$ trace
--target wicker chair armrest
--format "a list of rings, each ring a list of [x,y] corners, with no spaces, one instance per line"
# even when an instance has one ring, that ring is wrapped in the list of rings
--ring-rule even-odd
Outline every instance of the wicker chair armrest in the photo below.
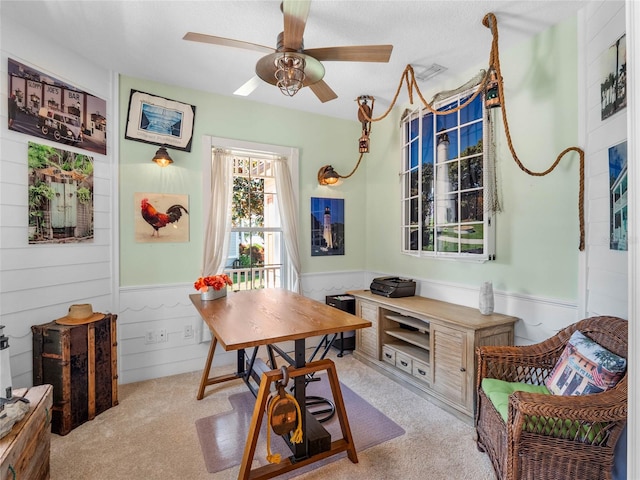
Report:
[[[546,417],[588,422],[616,422],[627,418],[627,393],[626,385],[620,385],[610,390],[601,393],[578,396],[549,395],[532,393],[521,391],[514,392],[509,398],[509,414],[514,421],[521,421],[526,416]]]
[[[561,439],[601,447],[615,445],[626,421],[627,416],[626,385],[622,388],[615,388],[602,393],[579,396],[559,396],[540,394],[533,394],[521,391],[515,392],[509,397],[508,418],[507,426],[509,441],[518,444],[525,434],[530,438],[539,437],[536,443],[547,444],[547,438]]]
[[[530,361],[535,362],[545,358],[554,352],[560,350],[561,353],[565,346],[559,343],[545,342],[533,345],[513,346],[481,346],[476,348],[477,355],[484,359],[490,359],[494,361],[502,361],[512,363],[518,363]]]

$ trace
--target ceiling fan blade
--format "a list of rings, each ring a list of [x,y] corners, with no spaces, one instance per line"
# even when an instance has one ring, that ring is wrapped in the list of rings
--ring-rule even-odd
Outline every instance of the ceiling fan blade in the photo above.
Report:
[[[337,98],[337,94],[322,80],[317,82],[309,85],[309,87],[322,103],[332,100]]]
[[[389,61],[393,46],[391,45],[364,45],[362,46],[349,46],[335,47],[317,48],[305,50],[304,53],[313,57],[320,61],[344,61],[367,62],[381,62],[385,63]]]
[[[300,50],[302,45],[303,36],[310,7],[310,0],[284,0],[282,6],[284,17],[284,30],[283,41],[285,49],[290,49],[296,51]]]
[[[242,96],[248,96],[257,88],[260,83],[260,79],[257,75],[254,76],[248,81],[240,87],[232,93],[235,95]]]
[[[197,33],[191,32],[187,32],[183,38],[185,40],[203,43],[246,49],[257,51],[264,53],[272,53],[276,50],[274,48],[252,43],[220,37]]]

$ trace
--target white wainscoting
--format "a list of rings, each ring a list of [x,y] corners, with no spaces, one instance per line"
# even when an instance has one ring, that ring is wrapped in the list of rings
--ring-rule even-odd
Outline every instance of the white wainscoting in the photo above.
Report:
[[[120,308],[118,313],[119,361],[119,382],[123,384],[199,370],[203,368],[209,346],[209,342],[201,342],[202,331],[205,326],[199,314],[189,299],[189,295],[194,293],[193,284],[182,284],[120,288]],[[215,354],[214,365],[231,364],[235,356],[219,347]],[[190,326],[193,334],[190,338],[185,338],[185,329]],[[162,342],[159,336],[161,330],[166,331],[166,340]],[[152,344],[147,339],[148,333],[152,338]],[[198,386],[194,385],[194,396]]]
[[[120,380],[122,384],[188,372],[202,370],[210,343],[210,334],[188,297],[195,292],[191,283],[159,286],[128,287],[120,289],[120,308],[118,314],[119,360]],[[495,293],[495,311],[515,316],[520,319],[516,325],[516,344],[529,344],[544,340],[562,328],[578,320],[576,304],[558,300],[497,291]],[[391,274],[380,272],[347,271],[341,272],[302,274],[303,295],[324,303],[325,296],[368,288],[373,278]],[[479,289],[467,286],[417,279],[417,294],[441,300],[477,308]],[[236,358],[234,352],[225,352],[219,345],[214,357],[214,366],[229,365],[232,369]],[[193,334],[192,338],[184,338],[186,326],[192,326]],[[158,336],[161,329],[166,331],[166,341],[161,342]],[[283,345],[284,350],[293,351],[293,343]],[[318,338],[310,339],[307,345],[316,345]],[[147,336],[150,331],[154,343],[148,343]]]
[[[557,299],[534,296],[510,292],[502,291],[494,287],[495,312],[514,316],[520,319],[515,326],[515,345],[525,345],[539,342],[553,335],[561,329],[579,320],[577,313],[578,309],[576,303]],[[476,308],[479,302],[479,287],[414,278],[416,282],[416,295]],[[366,285],[370,285],[371,281],[374,277],[393,275],[404,276],[397,273],[392,274],[381,272],[369,272],[365,274]]]
[[[366,273],[362,271],[341,271],[337,272],[329,272],[304,274],[301,276],[302,294],[306,297],[325,303],[325,296],[342,294],[350,290],[358,290],[366,288],[370,285],[370,281],[366,283]]]

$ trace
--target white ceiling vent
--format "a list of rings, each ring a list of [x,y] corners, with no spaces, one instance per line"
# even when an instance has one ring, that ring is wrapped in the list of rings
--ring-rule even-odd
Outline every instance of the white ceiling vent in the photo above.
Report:
[[[447,70],[447,68],[443,66],[434,63],[429,66],[417,65],[412,65],[414,73],[416,80],[423,82]]]

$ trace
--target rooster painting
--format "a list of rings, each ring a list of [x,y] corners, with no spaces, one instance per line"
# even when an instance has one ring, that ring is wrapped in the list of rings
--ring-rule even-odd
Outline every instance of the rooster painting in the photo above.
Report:
[[[154,206],[148,202],[148,198],[143,198],[141,201],[141,215],[148,224],[152,226],[154,230],[151,236],[155,236],[159,237],[159,229],[171,224],[178,222],[182,215],[182,209],[187,215],[188,213],[186,208],[179,204],[175,204],[169,207],[165,213],[158,212]]]

